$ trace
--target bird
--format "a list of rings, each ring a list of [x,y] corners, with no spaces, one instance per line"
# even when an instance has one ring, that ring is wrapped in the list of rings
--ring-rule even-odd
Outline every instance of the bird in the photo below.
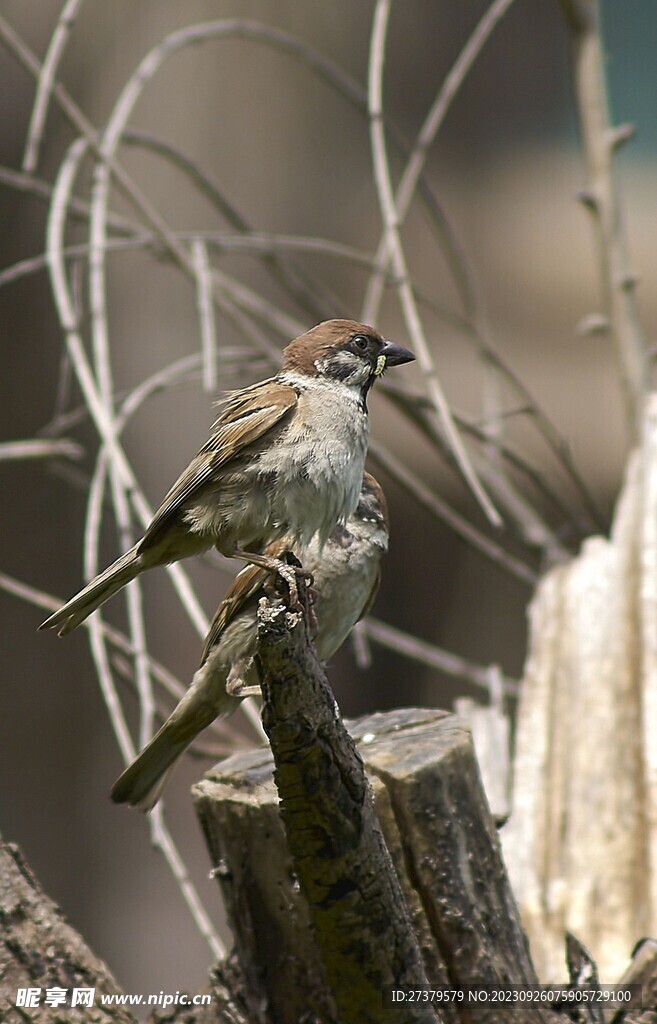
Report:
[[[284,536],[291,547],[307,545],[315,534],[322,546],[337,523],[344,523],[357,506],[369,436],[367,397],[372,384],[390,367],[414,360],[412,352],[385,338],[371,326],[348,319],[332,319],[320,323],[285,347],[281,368],[275,376],[224,396],[210,437],[169,490],[141,539],[38,627],[57,630],[60,636],[69,633],[121,588],[144,571],[216,548],[225,556],[238,558],[283,576],[293,590],[294,578],[280,560],[263,549]]]
[[[110,793],[115,803],[126,803],[145,811],[151,810],[160,798],[175,764],[197,735],[217,718],[224,718],[233,713],[244,698],[260,693],[258,672],[255,657],[257,646],[257,608],[270,576],[262,567],[249,565],[239,573],[218,609],[206,639],[200,665],[186,694],[153,738],[117,780]],[[365,472],[357,507],[345,525],[337,524],[322,549],[316,535],[299,553],[313,574],[315,595],[314,606],[317,628],[314,644],[320,660],[325,662],[337,651],[357,621],[369,611],[379,587],[382,557],[387,552],[389,531],[386,499],[380,486],[373,476]],[[286,540],[274,544],[279,554]]]

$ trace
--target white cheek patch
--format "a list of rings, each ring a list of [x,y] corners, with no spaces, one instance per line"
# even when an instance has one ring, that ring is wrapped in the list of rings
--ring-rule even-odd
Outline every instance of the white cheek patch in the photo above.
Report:
[[[382,354],[378,356],[376,364],[374,371],[374,376],[380,376],[384,371],[386,367],[386,356]]]

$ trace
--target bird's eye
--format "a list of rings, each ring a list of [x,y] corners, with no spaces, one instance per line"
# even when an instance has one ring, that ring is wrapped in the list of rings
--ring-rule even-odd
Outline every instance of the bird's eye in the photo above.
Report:
[[[362,335],[355,335],[352,340],[352,342],[358,350],[362,351],[366,350],[369,344],[369,340],[366,336]]]

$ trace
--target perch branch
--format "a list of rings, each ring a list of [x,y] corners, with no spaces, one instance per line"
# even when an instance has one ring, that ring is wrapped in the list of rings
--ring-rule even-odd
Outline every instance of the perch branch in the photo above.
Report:
[[[382,837],[373,806],[372,793],[354,743],[343,724],[321,666],[309,642],[306,617],[263,599],[258,614],[259,657],[263,692],[263,723],[268,734],[276,767],[275,775],[289,847],[301,890],[307,899],[328,984],[344,1024],[385,1021],[434,1022],[438,1019],[429,1007],[415,1006],[403,1010],[383,1009],[381,989],[384,984],[424,984],[424,967],[395,870]]]

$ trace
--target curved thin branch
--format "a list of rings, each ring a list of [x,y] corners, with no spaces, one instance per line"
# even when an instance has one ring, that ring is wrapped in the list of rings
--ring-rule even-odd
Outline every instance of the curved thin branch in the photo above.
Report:
[[[91,651],[101,692],[121,755],[125,763],[129,763],[135,757],[135,750],[120,699],[115,688],[100,615],[93,615],[90,621],[89,635]],[[89,493],[84,542],[84,569],[86,578],[92,578],[98,570],[97,561],[98,531],[100,527],[102,503],[107,465],[106,456],[102,453],[98,460]]]
[[[145,58],[138,73],[143,70],[147,78],[156,70],[155,64],[180,47],[206,41],[221,35],[252,39],[279,49],[296,57],[362,112],[367,114],[367,97],[360,85],[336,65],[293,36],[261,23],[234,19],[229,21],[213,22],[187,28],[168,37]],[[193,278],[193,267],[187,251],[180,246],[171,230],[122,167],[113,159],[110,167],[119,187],[134,208],[138,211],[160,239],[169,256],[181,267],[188,276]],[[65,88],[59,82],[53,82],[52,94],[66,116],[76,129],[87,141],[94,156],[102,161],[103,157],[95,130]],[[0,38],[28,71],[38,79],[40,72],[40,62],[7,20],[0,15]],[[449,263],[452,246],[446,218],[426,182],[422,177],[419,191],[445,248]],[[407,149],[394,126],[390,126],[391,139],[399,152],[406,153]]]
[[[233,227],[246,234],[253,235],[250,225],[215,182],[195,163],[169,143],[141,132],[127,131],[122,134],[122,141],[127,144],[139,146],[152,151],[163,157],[185,174],[198,190]],[[265,256],[271,275],[299,305],[304,311],[319,321],[330,318],[340,306],[338,299],[316,277],[312,277],[288,259],[281,259],[281,255],[273,250]]]
[[[379,465],[425,508],[489,559],[502,567],[512,575],[533,587],[537,584],[539,578],[537,573],[522,561],[504,550],[501,546],[487,537],[445,502],[428,487],[404,464],[378,443],[371,441],[369,448],[369,457]]]
[[[67,204],[78,169],[87,147],[86,139],[78,139],[72,145],[61,167],[53,194],[47,229],[47,256],[52,288],[61,324],[66,336],[66,345],[84,398],[99,434],[110,447],[113,463],[122,476],[143,527],[147,528],[153,513],[141,491],[98,392],[78,328],[75,310],[69,293],[62,254]],[[175,564],[167,567],[182,604],[200,636],[204,637],[208,628],[208,621],[181,566]]]
[[[581,131],[589,181],[588,189],[582,198],[593,219],[595,231],[603,305],[603,319],[609,325],[615,347],[631,436],[635,442],[640,434],[644,401],[649,385],[648,347],[640,319],[635,291],[636,280],[630,269],[625,229],[613,171],[613,160],[617,147],[632,135],[625,125],[615,129],[610,123],[604,73],[605,57],[602,43],[598,1],[594,0],[559,0],[570,29],[573,43],[575,87]]]
[[[226,948],[215,929],[193,882],[164,819],[164,808],[161,802],[151,812],[150,823],[152,842],[162,853],[175,879],[200,933],[207,943],[214,957],[224,959],[227,954]]]
[[[484,450],[489,454],[491,449],[505,465],[498,465],[498,459],[481,459],[475,451],[475,464],[480,472],[509,514],[510,520],[520,538],[530,547],[540,548],[550,562],[561,561],[569,555],[555,529],[550,526],[544,516],[523,493],[521,500],[515,488],[511,488],[504,470],[508,464],[521,472],[556,506],[577,524],[576,513],[567,507],[560,497],[550,489],[541,474],[495,437],[455,415],[455,421],[461,431],[477,439]],[[385,384],[385,392],[388,399],[412,421],[441,454],[451,468],[455,468],[455,459],[435,426],[434,418],[429,415],[430,409],[428,399],[398,391],[394,384]]]
[[[400,236],[386,149],[383,118],[382,87],[385,45],[391,0],[377,0],[371,35],[368,98],[373,168],[381,212],[385,226],[392,265],[399,280],[397,288],[405,321],[436,412],[464,477],[489,520],[495,526],[502,526],[502,519],[478,479],[456,428],[425,337],[415,300]]]
[[[483,428],[455,413],[455,421],[462,432],[467,433],[483,445],[494,448],[509,466],[526,478],[574,530],[576,535],[582,538],[591,531],[592,526],[591,522],[583,522],[580,512],[551,486],[542,472],[534,467],[516,451],[501,440],[490,436]],[[414,422],[427,438],[447,455],[447,450],[441,438],[436,434],[433,424],[424,413],[429,403],[425,395],[400,390],[396,382],[386,381],[379,388],[395,406],[403,410],[405,415]],[[525,406],[506,415],[531,415],[532,410]]]
[[[454,678],[461,679],[490,693],[490,666],[481,666],[396,628],[375,618],[369,616],[361,622],[367,637],[386,648],[427,666],[438,670]],[[520,691],[520,685],[517,680],[502,675],[501,680],[505,694],[516,696]]]
[[[28,129],[26,147],[22,165],[24,171],[32,172],[36,169],[41,141],[46,119],[51,91],[57,74],[58,67],[80,8],[84,0],[66,0],[49,44],[38,79],[36,94]]]
[[[48,182],[34,176],[19,172],[0,164],[0,184],[2,184],[40,199],[48,203],[52,201],[53,186]],[[113,213],[108,218],[108,224],[117,232],[128,234],[134,234],[138,229],[138,225],[127,218],[117,214]],[[70,201],[68,210],[70,217],[81,220],[88,220],[90,214],[89,203],[78,197],[73,196]]]
[[[514,0],[494,0],[471,34],[453,66],[446,76],[421,128],[400,179],[394,200],[397,224],[401,227],[408,212],[425,164],[428,153],[458,91],[495,28],[507,12]],[[369,281],[364,302],[362,319],[366,322],[376,322],[385,284],[385,271],[389,258],[389,245],[388,232],[384,231],[378,245],[375,258],[376,268]],[[460,257],[457,266],[459,271],[456,277],[466,315],[471,316],[474,308],[473,289]]]
[[[48,612],[53,612],[62,606],[63,599],[49,594],[0,571],[0,589],[22,601]],[[150,668],[154,677],[162,687],[177,703],[184,695],[187,688],[163,664],[148,654]],[[134,654],[134,649],[130,640],[126,635],[106,622],[101,620],[101,630],[108,642],[122,654],[130,656]],[[214,730],[220,739],[226,740],[226,721],[212,723],[208,728]],[[82,623],[80,628],[90,630],[90,620],[88,619]],[[122,674],[133,681],[132,673],[122,670]],[[169,711],[162,717],[168,717]]]

